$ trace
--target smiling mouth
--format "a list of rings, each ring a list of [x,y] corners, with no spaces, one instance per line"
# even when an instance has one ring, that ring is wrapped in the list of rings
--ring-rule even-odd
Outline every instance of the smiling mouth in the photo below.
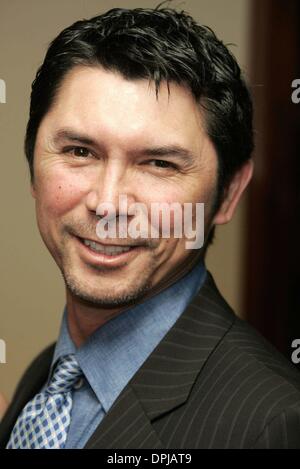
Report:
[[[139,246],[124,246],[110,245],[106,245],[87,239],[82,238],[78,238],[82,244],[83,244],[89,248],[93,251],[97,253],[101,253],[106,255],[110,255],[112,256],[120,254],[136,249]]]

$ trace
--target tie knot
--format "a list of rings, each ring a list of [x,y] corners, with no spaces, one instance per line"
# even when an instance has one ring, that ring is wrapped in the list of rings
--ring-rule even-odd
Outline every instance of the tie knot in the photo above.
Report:
[[[78,380],[82,375],[81,369],[76,359],[74,354],[70,354],[62,357],[57,364],[46,391],[50,394],[64,393],[70,391],[74,386]]]

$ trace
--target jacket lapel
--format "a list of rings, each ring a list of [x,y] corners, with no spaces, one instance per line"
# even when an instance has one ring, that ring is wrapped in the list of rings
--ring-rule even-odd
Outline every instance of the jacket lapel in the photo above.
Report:
[[[196,379],[211,353],[218,345],[233,323],[235,317],[231,309],[220,294],[209,271],[206,280],[199,293],[188,306],[184,312],[124,389],[86,445],[85,448],[160,448],[164,447],[153,427],[151,422],[185,403],[188,398]]]
[[[88,449],[128,448],[163,448],[163,446],[151,424],[151,423],[140,402],[130,385],[127,385],[117,399],[115,403],[85,446]]]

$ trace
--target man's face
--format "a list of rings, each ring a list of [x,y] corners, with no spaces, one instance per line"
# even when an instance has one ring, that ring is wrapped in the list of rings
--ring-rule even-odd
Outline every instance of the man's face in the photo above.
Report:
[[[151,227],[151,206],[152,202],[181,203],[204,203],[206,226],[211,218],[211,208],[214,202],[217,173],[217,155],[204,129],[203,117],[191,93],[183,86],[171,84],[169,97],[166,83],[162,83],[157,100],[154,85],[146,80],[126,80],[120,74],[94,67],[75,67],[66,76],[51,108],[42,121],[37,136],[34,159],[34,182],[31,191],[36,200],[37,221],[43,239],[63,274],[69,293],[75,297],[100,305],[110,307],[129,304],[164,288],[183,275],[199,258],[200,250],[186,249],[186,237],[157,238],[123,239],[118,237],[102,240],[116,245],[139,244],[139,247],[112,259],[95,251],[96,245],[86,246],[84,240],[100,241],[96,233],[96,225],[99,220],[96,211],[100,203],[107,202],[114,204],[118,215],[119,195],[126,195],[128,203],[143,203],[148,209],[148,222]],[[128,223],[134,218],[128,214]],[[171,149],[177,147],[177,153]]]

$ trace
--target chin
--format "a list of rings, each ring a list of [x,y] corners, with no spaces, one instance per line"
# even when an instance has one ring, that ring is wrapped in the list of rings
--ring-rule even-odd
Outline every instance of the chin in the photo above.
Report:
[[[152,286],[148,282],[138,287],[135,282],[133,289],[125,285],[120,285],[120,282],[116,282],[115,287],[112,280],[110,288],[105,287],[99,288],[99,283],[93,287],[85,281],[84,282],[68,275],[64,274],[65,284],[70,294],[79,301],[92,306],[96,306],[106,308],[111,308],[129,305],[142,299]]]

